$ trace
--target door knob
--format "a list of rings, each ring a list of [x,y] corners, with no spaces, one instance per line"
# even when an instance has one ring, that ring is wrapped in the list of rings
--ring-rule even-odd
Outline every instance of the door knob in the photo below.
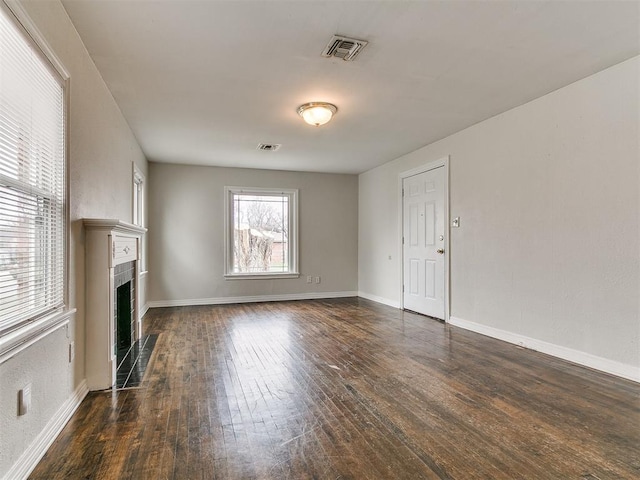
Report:
[[[443,249],[438,249],[435,251],[439,254],[444,254],[445,250]]]

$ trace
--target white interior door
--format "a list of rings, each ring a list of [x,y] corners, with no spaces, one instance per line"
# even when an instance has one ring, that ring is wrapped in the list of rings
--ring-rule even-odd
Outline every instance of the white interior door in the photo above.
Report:
[[[406,309],[444,320],[445,316],[445,250],[445,167],[440,167],[403,179],[403,305]]]

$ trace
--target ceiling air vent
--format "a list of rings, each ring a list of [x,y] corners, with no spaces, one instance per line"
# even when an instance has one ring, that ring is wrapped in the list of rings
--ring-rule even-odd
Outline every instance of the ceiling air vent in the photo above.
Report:
[[[334,35],[323,51],[321,56],[328,57],[335,57],[340,58],[346,61],[353,61],[359,53],[368,43],[367,41],[346,37],[338,35]]]
[[[281,146],[281,144],[271,144],[260,143],[257,147],[258,150],[267,151],[274,151],[278,150]]]

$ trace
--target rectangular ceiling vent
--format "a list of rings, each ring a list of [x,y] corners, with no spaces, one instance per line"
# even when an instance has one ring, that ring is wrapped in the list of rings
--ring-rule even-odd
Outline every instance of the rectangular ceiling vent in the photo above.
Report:
[[[334,35],[323,51],[321,56],[328,57],[335,57],[340,58],[346,61],[353,61],[360,52],[368,43],[367,41],[346,37],[338,35]]]
[[[273,144],[260,143],[257,147],[258,150],[267,151],[274,151],[278,150],[281,146],[281,144]]]

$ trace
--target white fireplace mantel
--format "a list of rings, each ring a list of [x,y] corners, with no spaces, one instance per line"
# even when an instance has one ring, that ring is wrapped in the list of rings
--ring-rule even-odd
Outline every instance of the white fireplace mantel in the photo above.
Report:
[[[100,390],[113,387],[116,377],[116,356],[114,350],[115,339],[114,334],[114,268],[118,265],[133,261],[135,265],[134,281],[136,286],[134,293],[135,341],[142,336],[142,325],[140,319],[139,285],[140,285],[140,251],[141,239],[147,229],[135,225],[112,219],[83,219],[85,230],[85,257],[86,347],[86,372],[87,382],[90,390]]]

